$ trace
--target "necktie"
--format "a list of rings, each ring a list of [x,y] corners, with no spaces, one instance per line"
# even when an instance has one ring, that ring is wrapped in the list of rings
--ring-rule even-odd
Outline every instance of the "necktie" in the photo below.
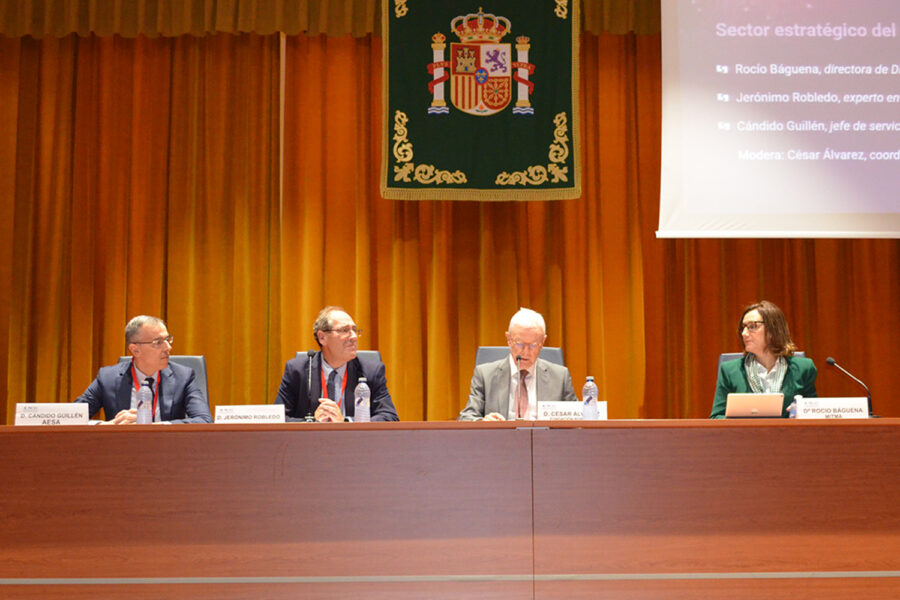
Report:
[[[338,402],[336,383],[337,375],[337,370],[332,370],[329,375],[327,383],[328,391],[328,398],[334,401]]]
[[[517,418],[525,418],[528,410],[528,396],[526,384],[526,378],[528,371],[524,369],[520,371],[520,377],[517,398]]]

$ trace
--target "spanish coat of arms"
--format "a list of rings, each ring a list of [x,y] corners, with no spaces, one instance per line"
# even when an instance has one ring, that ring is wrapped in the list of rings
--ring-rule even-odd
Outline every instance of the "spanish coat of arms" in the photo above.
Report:
[[[457,16],[451,20],[450,27],[460,41],[451,43],[449,60],[445,57],[446,36],[436,32],[432,37],[433,60],[427,67],[432,77],[428,84],[432,99],[428,114],[450,114],[445,97],[446,81],[450,82],[450,101],[459,111],[478,116],[490,116],[503,110],[511,103],[514,80],[517,94],[513,114],[532,115],[534,111],[529,98],[535,88],[529,77],[534,71],[534,65],[528,62],[529,38],[524,36],[516,38],[516,57],[513,61],[511,45],[501,41],[511,30],[511,23],[507,18],[486,13],[480,7],[478,13]]]

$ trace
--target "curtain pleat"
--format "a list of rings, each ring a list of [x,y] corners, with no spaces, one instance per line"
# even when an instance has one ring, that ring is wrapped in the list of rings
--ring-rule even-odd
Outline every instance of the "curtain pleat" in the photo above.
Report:
[[[313,348],[312,321],[323,304],[342,304],[365,330],[360,346],[382,351],[391,391],[403,420],[453,420],[465,403],[477,345],[502,345],[509,317],[521,305],[541,311],[548,322],[548,344],[562,347],[577,388],[588,374],[596,377],[613,418],[705,417],[712,403],[718,353],[739,349],[735,328],[743,305],[764,297],[785,309],[795,341],[819,365],[819,393],[828,396],[857,395],[860,390],[823,362],[830,354],[869,383],[880,415],[900,414],[888,347],[900,330],[900,242],[894,240],[656,240],[658,216],[661,104],[659,35],[582,35],[583,198],[537,203],[399,202],[382,200],[377,192],[381,159],[381,39],[289,36],[285,54],[283,202],[279,203],[279,37],[220,34],[198,38],[95,37],[0,38],[0,298],[8,310],[0,314],[0,418],[10,424],[16,401],[69,401],[81,393],[102,365],[111,364],[124,352],[123,324],[137,313],[157,314],[168,321],[177,353],[206,355],[212,404],[272,402],[285,363],[295,352]]]
[[[63,37],[73,33],[85,37],[92,34],[103,37],[115,35],[130,38],[140,35],[149,37],[190,35],[197,36],[219,33],[253,33],[265,35],[281,32],[291,35],[297,34],[362,37],[372,34],[380,35],[382,1],[392,3],[396,0],[0,0],[0,36]],[[569,0],[582,3],[584,31],[596,34],[607,32],[617,34],[629,33],[654,34],[659,32],[659,0]]]
[[[4,293],[8,293],[9,323],[2,345],[9,371],[3,386],[9,407],[20,401],[69,401],[81,393],[102,365],[114,363],[124,352],[124,323],[137,313],[163,316],[176,338],[173,353],[206,354],[211,379],[210,386],[219,402],[244,402],[267,393],[270,304],[270,243],[277,220],[278,37],[220,35],[203,38],[62,38],[1,40],[21,53],[17,66],[4,72],[3,93],[17,88],[17,101],[0,106],[3,122],[16,113],[12,131],[1,140],[17,140],[9,160],[0,161],[0,178],[4,183],[4,241]]]

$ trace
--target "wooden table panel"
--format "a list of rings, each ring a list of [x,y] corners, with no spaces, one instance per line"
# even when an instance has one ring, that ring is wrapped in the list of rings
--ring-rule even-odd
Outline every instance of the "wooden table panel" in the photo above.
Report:
[[[85,577],[348,576],[426,574],[531,573],[531,460],[508,461],[509,457],[530,457],[529,430],[416,430],[346,427],[338,430],[309,427],[198,426],[172,428],[146,427],[126,431],[95,427],[88,430],[16,432],[0,436],[0,481],[13,482],[14,489],[0,500],[4,517],[0,530],[0,577]],[[485,469],[483,465],[504,465],[499,469]]]
[[[900,570],[900,437],[896,426],[869,421],[865,426],[755,421],[741,425],[704,422],[646,426],[534,430],[535,575],[567,573],[586,574]]]
[[[768,599],[813,600],[844,600],[858,598],[868,600],[895,600],[898,596],[897,578],[830,578],[826,579],[805,579],[699,580],[663,581],[602,581],[580,582],[536,582],[535,587],[535,597],[544,600],[697,600],[735,600],[744,598],[750,600]]]
[[[742,421],[615,421],[591,423],[438,423],[230,426],[208,425],[25,429],[0,427],[0,597],[137,598],[165,595],[187,598],[327,598],[360,595],[379,598],[628,598],[890,597],[900,578],[900,419],[864,422]],[[24,578],[39,579],[38,585],[13,585]],[[809,576],[846,570],[842,577]]]
[[[480,600],[511,600],[533,598],[533,582],[525,582],[359,583],[343,583],[339,584],[317,583],[290,584],[270,583],[263,584],[107,585],[7,586],[0,587],[0,596],[6,600],[89,600],[119,598],[130,600],[157,600],[161,598],[171,598],[181,600],[240,600],[255,599],[278,600],[342,600],[348,598],[364,598],[368,600],[457,600],[461,598],[476,598]]]

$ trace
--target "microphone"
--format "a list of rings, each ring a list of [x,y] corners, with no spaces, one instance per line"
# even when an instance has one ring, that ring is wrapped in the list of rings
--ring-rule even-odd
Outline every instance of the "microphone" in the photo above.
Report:
[[[869,388],[859,379],[838,364],[833,357],[826,357],[826,363],[831,366],[834,366],[847,376],[864,388],[867,394],[869,416],[873,418],[872,401],[872,397]]]
[[[304,420],[307,422],[314,422],[315,418],[312,412],[312,400],[310,394],[311,394],[312,360],[315,355],[315,350],[307,350],[308,362],[308,383],[307,387],[308,405],[308,412]]]
[[[521,355],[517,355],[515,358],[517,370],[519,371],[519,385],[521,386],[523,382],[522,380],[520,364],[522,357]],[[523,418],[519,414],[519,403],[520,393],[521,392],[517,391],[516,396],[516,420]]]

